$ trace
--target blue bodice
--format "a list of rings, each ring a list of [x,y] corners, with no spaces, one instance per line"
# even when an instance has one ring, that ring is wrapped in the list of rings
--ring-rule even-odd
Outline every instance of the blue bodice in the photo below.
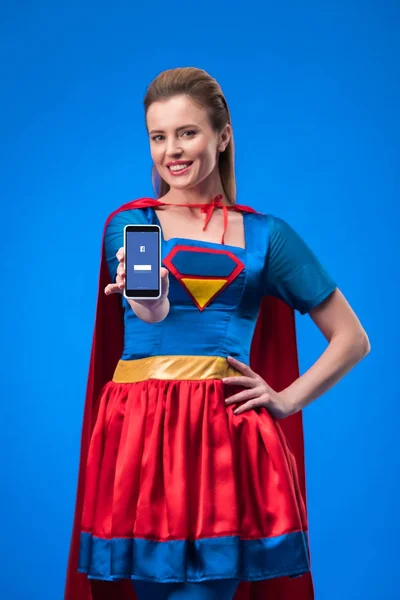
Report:
[[[149,324],[142,321],[135,315],[125,298],[121,297],[124,309],[124,350],[121,358],[125,360],[164,355],[183,355],[232,356],[249,365],[251,344],[263,295],[271,294],[279,297],[303,314],[321,302],[335,289],[336,285],[307,245],[285,221],[273,216],[256,213],[244,213],[245,249],[229,245],[182,238],[162,239],[162,263],[170,272],[170,312],[162,322]],[[123,244],[123,227],[130,223],[159,223],[155,210],[150,208],[124,211],[116,215],[108,226],[105,238],[105,252],[111,276],[114,281],[117,265],[116,252]]]

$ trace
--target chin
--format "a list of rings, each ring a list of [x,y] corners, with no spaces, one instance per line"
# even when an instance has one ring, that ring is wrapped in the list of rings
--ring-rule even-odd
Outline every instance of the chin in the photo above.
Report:
[[[180,182],[173,181],[171,182],[169,181],[167,182],[171,189],[175,189],[179,190],[188,189],[194,186],[196,184],[190,183],[178,183]]]
[[[194,186],[199,182],[191,179],[189,182],[188,180],[184,181],[183,178],[181,181],[179,177],[171,177],[170,175],[166,181],[171,188],[180,190],[184,189],[188,189]]]

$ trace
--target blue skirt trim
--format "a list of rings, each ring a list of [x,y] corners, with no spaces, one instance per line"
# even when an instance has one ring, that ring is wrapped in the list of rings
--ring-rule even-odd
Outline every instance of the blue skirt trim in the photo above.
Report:
[[[87,574],[89,578],[113,581],[121,579],[137,579],[162,582],[197,582],[216,579],[235,579],[241,581],[255,581],[284,576],[296,577],[310,571],[308,543],[307,532],[300,531],[275,537],[252,540],[244,540],[234,536],[206,538],[195,540],[154,541],[136,538],[123,538],[103,539],[84,532],[80,536],[80,550],[78,571]]]

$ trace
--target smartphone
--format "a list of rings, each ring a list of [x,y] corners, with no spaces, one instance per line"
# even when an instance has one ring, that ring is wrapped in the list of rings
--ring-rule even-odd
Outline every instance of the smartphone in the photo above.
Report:
[[[124,294],[126,298],[133,299],[158,299],[161,295],[161,231],[158,225],[153,224],[151,225],[125,225],[124,230],[125,270],[125,285]]]

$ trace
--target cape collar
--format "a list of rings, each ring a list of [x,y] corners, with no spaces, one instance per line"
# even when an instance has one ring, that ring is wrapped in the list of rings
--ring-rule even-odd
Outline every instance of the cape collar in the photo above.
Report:
[[[180,204],[164,202],[161,200],[154,201],[159,205],[168,205],[188,207],[195,207],[200,208],[200,212],[206,214],[203,231],[205,231],[215,209],[222,208],[223,212],[224,225],[221,242],[223,245],[228,223],[228,210],[242,211],[247,212],[254,212],[253,210],[246,206],[234,204],[233,206],[222,203],[223,195],[219,194],[212,199],[210,203],[178,203]]]

